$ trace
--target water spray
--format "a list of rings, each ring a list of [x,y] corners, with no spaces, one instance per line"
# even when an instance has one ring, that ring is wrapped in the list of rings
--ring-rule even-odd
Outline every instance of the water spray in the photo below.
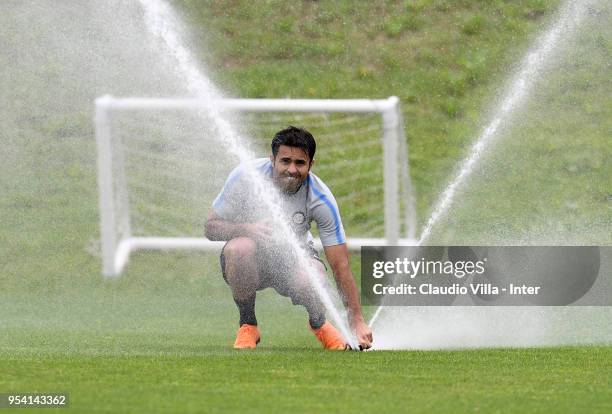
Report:
[[[221,94],[208,78],[203,75],[190,52],[184,45],[177,29],[179,25],[178,20],[170,6],[163,0],[139,0],[145,12],[145,19],[147,26],[153,35],[160,39],[167,47],[181,74],[184,78],[188,88],[195,96],[202,99],[203,108],[201,114],[209,115],[212,119],[213,123],[212,127],[219,141],[228,151],[237,156],[240,161],[245,167],[248,176],[255,192],[270,213],[278,239],[288,241],[298,259],[298,268],[304,269],[323,304],[348,345],[349,349],[359,349],[359,345],[348,324],[346,315],[341,313],[334,305],[334,301],[330,293],[321,282],[317,276],[317,271],[308,259],[308,255],[288,223],[280,218],[284,216],[280,206],[280,192],[273,186],[269,186],[264,178],[249,161],[256,157],[243,145],[244,141],[234,129],[231,124],[214,104],[215,99],[221,98]]]
[[[562,9],[556,22],[537,40],[535,45],[523,60],[516,76],[511,80],[498,108],[493,111],[494,117],[483,131],[470,150],[469,155],[462,163],[458,173],[441,195],[428,221],[415,246],[419,246],[427,241],[431,234],[432,229],[437,223],[448,211],[454,199],[457,190],[471,174],[477,162],[482,156],[486,148],[493,142],[501,124],[510,120],[516,109],[529,93],[545,64],[554,54],[557,50],[556,46],[563,37],[568,38],[572,36],[582,20],[589,6],[588,1],[568,1]],[[380,305],[370,320],[368,325],[373,326],[385,305]]]
[[[456,191],[460,186],[470,175],[476,163],[480,158],[487,147],[493,140],[501,124],[509,121],[518,106],[525,98],[535,83],[542,68],[556,51],[555,47],[562,36],[570,37],[578,26],[587,8],[587,1],[568,1],[560,13],[560,17],[554,25],[537,41],[535,46],[527,55],[521,64],[519,72],[510,83],[506,93],[503,98],[500,106],[494,111],[495,116],[482,133],[470,150],[470,154],[462,163],[458,173],[442,194],[416,245],[422,245],[429,237],[432,229],[439,219],[446,214],[453,201]]]

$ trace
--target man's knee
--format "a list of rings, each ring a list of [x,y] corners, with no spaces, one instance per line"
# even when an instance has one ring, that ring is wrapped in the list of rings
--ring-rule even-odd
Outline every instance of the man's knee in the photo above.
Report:
[[[258,269],[256,259],[256,244],[252,239],[245,237],[239,237],[231,240],[227,243],[223,250],[222,258],[222,262],[224,278],[230,286],[252,287],[258,283]]]
[[[298,271],[292,279],[291,282],[290,290],[292,294],[292,299],[295,304],[305,304],[305,302],[309,302],[318,301],[319,299],[316,286],[322,286],[326,283],[325,270],[324,266],[320,262],[316,261],[308,271],[304,270]]]
[[[238,237],[229,241],[225,246],[223,250],[223,254],[225,258],[226,264],[243,263],[247,260],[252,260],[255,258],[256,244],[252,239],[245,237]]]
[[[305,287],[314,285],[324,283],[326,279],[325,267],[320,261],[312,259],[310,268],[298,271],[294,279],[297,285]]]

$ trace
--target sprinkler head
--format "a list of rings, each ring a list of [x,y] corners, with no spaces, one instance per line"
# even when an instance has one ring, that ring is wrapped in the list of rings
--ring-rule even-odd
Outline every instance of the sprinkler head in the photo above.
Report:
[[[357,347],[351,347],[351,346],[347,344],[345,350],[346,351],[356,351],[354,352],[368,351],[372,349],[370,348],[365,348],[360,345]]]

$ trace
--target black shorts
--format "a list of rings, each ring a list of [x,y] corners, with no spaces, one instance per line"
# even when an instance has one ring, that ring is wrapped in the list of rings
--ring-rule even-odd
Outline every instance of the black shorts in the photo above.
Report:
[[[276,246],[272,248],[257,248],[256,255],[259,267],[259,284],[256,290],[262,290],[270,287],[274,289],[283,296],[293,298],[291,290],[292,283],[289,283],[295,275],[296,271],[297,261],[294,256],[294,250],[290,247],[284,247]],[[327,269],[326,264],[322,261],[316,249],[310,243],[306,247],[309,257],[318,261],[323,264],[326,271]],[[221,251],[220,258],[220,262],[223,278],[229,285],[225,271],[225,261],[224,252],[226,244]]]

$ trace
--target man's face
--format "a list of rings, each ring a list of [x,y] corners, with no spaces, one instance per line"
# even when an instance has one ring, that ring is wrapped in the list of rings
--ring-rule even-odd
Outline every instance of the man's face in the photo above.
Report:
[[[308,154],[302,148],[281,145],[276,156],[271,155],[270,158],[273,168],[273,181],[278,186],[281,191],[290,194],[297,192],[304,181],[307,177],[312,164]]]

